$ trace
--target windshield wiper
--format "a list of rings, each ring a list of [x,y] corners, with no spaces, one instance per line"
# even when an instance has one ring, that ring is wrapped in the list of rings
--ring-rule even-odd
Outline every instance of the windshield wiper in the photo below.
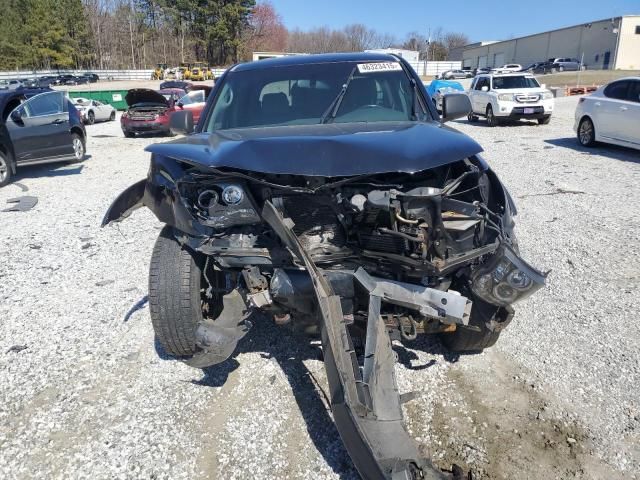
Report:
[[[320,124],[328,123],[328,121],[334,119],[338,111],[343,100],[349,85],[353,78],[357,69],[357,64],[351,72],[343,86],[341,90],[326,110],[322,115],[320,119]]]

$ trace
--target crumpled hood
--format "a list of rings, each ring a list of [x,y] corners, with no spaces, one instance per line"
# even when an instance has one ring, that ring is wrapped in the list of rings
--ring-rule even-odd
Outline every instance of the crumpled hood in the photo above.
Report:
[[[332,177],[393,172],[413,173],[458,161],[482,151],[480,145],[464,134],[435,122],[426,123],[406,122],[381,122],[367,124],[361,123],[289,126],[222,130],[214,133],[195,134],[176,141],[148,146],[147,151],[204,167],[226,167],[262,173]]]
[[[159,105],[168,106],[168,102],[164,96],[158,92],[154,90],[150,89],[132,89],[127,92],[125,97],[125,101],[129,107],[144,103],[149,104],[155,104]]]

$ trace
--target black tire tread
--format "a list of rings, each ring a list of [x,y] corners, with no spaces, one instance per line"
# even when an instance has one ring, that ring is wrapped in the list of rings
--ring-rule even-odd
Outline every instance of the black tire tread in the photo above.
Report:
[[[443,343],[449,351],[458,352],[476,352],[492,346],[496,343],[500,335],[500,332],[490,331],[484,327],[480,333],[460,326],[455,332],[443,334],[441,338]]]
[[[0,181],[0,187],[2,187],[9,184],[11,181],[12,176],[12,172],[9,160],[9,155],[4,153],[0,150],[0,155],[4,160],[4,162],[7,166],[7,170],[6,177],[4,181]]]
[[[200,297],[200,279],[201,271],[192,252],[180,246],[173,236],[171,227],[165,226],[161,232],[155,244],[150,264],[149,283],[149,298],[150,314],[154,331],[158,339],[167,352],[175,356],[187,356],[192,355],[198,350],[195,341],[195,330],[202,317]]]

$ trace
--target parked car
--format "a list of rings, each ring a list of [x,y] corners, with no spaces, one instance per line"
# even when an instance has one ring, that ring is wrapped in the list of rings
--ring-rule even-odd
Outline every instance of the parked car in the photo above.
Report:
[[[543,86],[541,86],[533,75],[526,73],[516,74],[486,74],[476,76],[471,85],[469,93],[473,111],[467,116],[470,122],[476,121],[480,115],[486,118],[489,126],[495,126],[506,120],[535,119],[541,124],[549,124],[554,107],[554,98],[552,93]]]
[[[75,107],[80,113],[82,119],[85,124],[92,124],[98,121],[114,121],[116,117],[116,109],[109,104],[106,104],[97,100],[93,100],[81,97],[72,98],[72,101]]]
[[[166,89],[175,88],[183,90],[186,92],[188,92],[192,89],[194,85],[190,82],[175,80],[169,80],[161,83],[159,87],[161,90]]]
[[[122,220],[138,207],[147,206],[165,225],[156,242],[150,263],[150,314],[156,337],[164,351],[197,368],[211,367],[227,360],[253,323],[273,317],[278,325],[290,322],[320,334],[334,421],[357,470],[364,479],[468,478],[458,466],[455,476],[437,470],[411,438],[403,422],[402,401],[395,378],[392,340],[409,341],[427,332],[440,334],[445,346],[454,351],[478,351],[493,345],[513,315],[512,305],[543,287],[545,276],[520,259],[513,231],[515,206],[506,189],[479,153],[483,150],[474,140],[451,128],[442,128],[442,123],[465,115],[470,106],[466,94],[451,94],[444,97],[445,116],[438,116],[413,68],[399,56],[371,53],[290,56],[236,65],[220,77],[195,132],[191,111],[174,112],[170,125],[187,138],[147,147],[151,155],[148,177],[127,188],[107,210],[103,225]]]
[[[433,80],[427,88],[427,93],[438,111],[438,112],[442,112],[442,104],[444,95],[451,93],[464,92],[464,87],[459,82],[446,80]]]
[[[14,90],[19,88],[23,86],[23,84],[22,80],[16,79],[12,79],[7,81],[7,88],[10,90]]]
[[[602,142],[640,149],[640,77],[627,77],[612,82],[589,95],[580,98],[575,113],[574,130],[581,145],[591,147],[598,142]]]
[[[65,96],[64,92],[39,89],[23,89],[11,91],[0,92],[0,111],[2,115],[0,123],[0,187],[7,184],[19,166],[62,161],[80,161],[84,158],[86,146],[86,133],[79,114],[73,105]]]
[[[553,73],[567,71],[576,71],[582,68],[580,63],[577,59],[573,58],[564,57],[562,58],[555,58],[549,59],[543,67],[545,73]]]
[[[89,83],[95,83],[99,81],[100,79],[98,75],[94,73],[90,72],[86,72],[81,75],[89,80]]]
[[[125,99],[129,109],[121,115],[121,126],[124,136],[130,138],[134,137],[136,133],[154,133],[158,134],[171,135],[169,127],[169,117],[176,109],[177,101],[184,96],[186,92],[180,89],[162,89],[157,91],[150,89],[132,89],[126,94]]]
[[[208,86],[200,85],[193,87],[193,89],[178,100],[176,111],[187,110],[192,112],[194,124],[198,122],[201,114],[204,109],[209,94],[212,88]]]
[[[523,72],[533,73],[537,73],[539,72],[541,68],[543,68],[546,62],[534,62],[523,67],[520,71]]]
[[[473,76],[480,74],[490,73],[491,69],[492,68],[486,67],[479,67],[481,68],[476,68],[472,70]]]
[[[440,78],[443,79],[460,79],[471,78],[473,75],[472,71],[468,70],[448,70],[441,73]]]
[[[491,71],[493,73],[508,73],[517,72],[522,70],[522,66],[523,65],[511,63],[513,64],[506,64],[500,67],[493,68]]]

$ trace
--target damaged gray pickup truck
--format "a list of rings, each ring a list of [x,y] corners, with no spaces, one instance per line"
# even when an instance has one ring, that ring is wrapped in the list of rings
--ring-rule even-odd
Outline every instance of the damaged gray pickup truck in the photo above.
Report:
[[[380,54],[336,54],[289,57],[233,66],[218,80],[196,128],[188,111],[174,113],[170,125],[185,138],[150,146],[151,162],[148,177],[125,190],[108,209],[103,225],[124,219],[137,207],[146,206],[166,225],[155,244],[151,262],[149,286],[150,312],[156,336],[167,352],[200,369],[225,361],[254,322],[272,317],[277,324],[292,323],[315,328],[321,337],[334,421],[352,460],[363,478],[396,480],[467,478],[458,466],[442,472],[423,456],[403,424],[402,403],[411,396],[398,392],[394,372],[396,357],[391,343],[415,340],[418,335],[437,334],[448,349],[456,352],[479,351],[494,344],[514,315],[512,305],[544,286],[546,276],[520,259],[513,229],[516,209],[508,192],[480,155],[480,145],[442,123],[467,114],[471,105],[464,94],[445,96],[442,117],[435,111],[418,76],[402,58]]]

